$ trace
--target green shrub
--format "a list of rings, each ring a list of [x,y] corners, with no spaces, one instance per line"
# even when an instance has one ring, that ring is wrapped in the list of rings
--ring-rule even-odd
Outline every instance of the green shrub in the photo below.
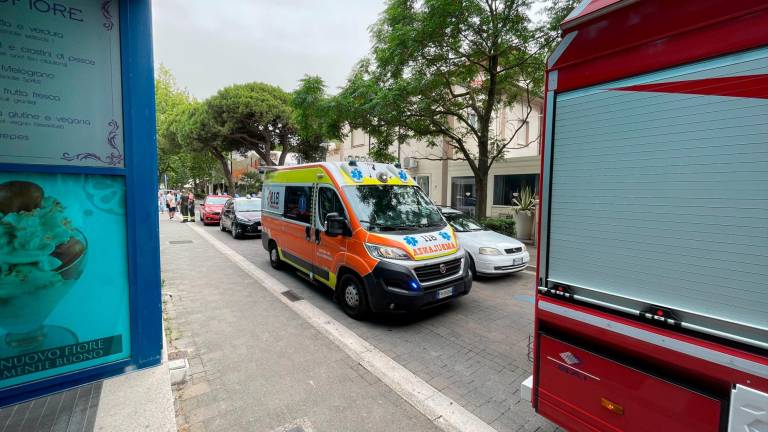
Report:
[[[515,223],[514,219],[510,218],[487,218],[482,221],[482,223],[485,227],[491,230],[513,237],[515,236]]]

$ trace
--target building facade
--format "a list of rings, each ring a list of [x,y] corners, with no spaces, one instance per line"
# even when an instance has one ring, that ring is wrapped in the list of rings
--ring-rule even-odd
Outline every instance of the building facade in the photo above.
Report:
[[[512,214],[514,194],[527,187],[535,191],[538,187],[538,181],[540,168],[539,153],[540,122],[543,102],[535,99],[530,105],[517,103],[506,107],[496,114],[492,126],[492,136],[503,142],[510,141],[502,156],[494,162],[489,174],[487,200],[488,217],[498,217]],[[455,160],[462,156],[446,143],[439,139],[433,145],[423,140],[411,140],[398,146],[392,145],[390,151],[436,204],[448,206],[473,214],[477,195],[473,173],[466,160]],[[374,141],[362,130],[347,131],[343,141],[333,143],[327,153],[327,161],[367,160]],[[476,150],[476,146],[469,143],[469,150]]]

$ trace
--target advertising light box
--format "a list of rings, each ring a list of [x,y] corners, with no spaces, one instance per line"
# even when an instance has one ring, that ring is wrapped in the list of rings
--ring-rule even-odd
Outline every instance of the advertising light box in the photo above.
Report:
[[[150,9],[150,0],[0,0],[0,406],[160,363],[162,344],[158,233],[156,145]]]
[[[0,388],[129,357],[130,353],[128,262],[126,242],[125,187],[123,177],[73,174],[52,174],[0,173]]]

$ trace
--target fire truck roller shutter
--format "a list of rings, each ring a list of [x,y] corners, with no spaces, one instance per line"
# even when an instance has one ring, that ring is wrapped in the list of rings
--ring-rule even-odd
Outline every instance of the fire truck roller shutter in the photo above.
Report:
[[[722,322],[725,329],[750,328],[749,338],[768,344],[768,165],[768,47],[560,94],[556,96],[552,166],[548,280],[634,301],[661,306]]]

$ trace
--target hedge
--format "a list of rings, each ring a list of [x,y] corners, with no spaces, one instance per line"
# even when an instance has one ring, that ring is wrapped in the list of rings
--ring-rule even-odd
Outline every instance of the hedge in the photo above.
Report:
[[[515,237],[515,223],[514,219],[510,218],[487,218],[482,221],[482,223],[485,227],[491,230],[507,235],[511,237]]]

